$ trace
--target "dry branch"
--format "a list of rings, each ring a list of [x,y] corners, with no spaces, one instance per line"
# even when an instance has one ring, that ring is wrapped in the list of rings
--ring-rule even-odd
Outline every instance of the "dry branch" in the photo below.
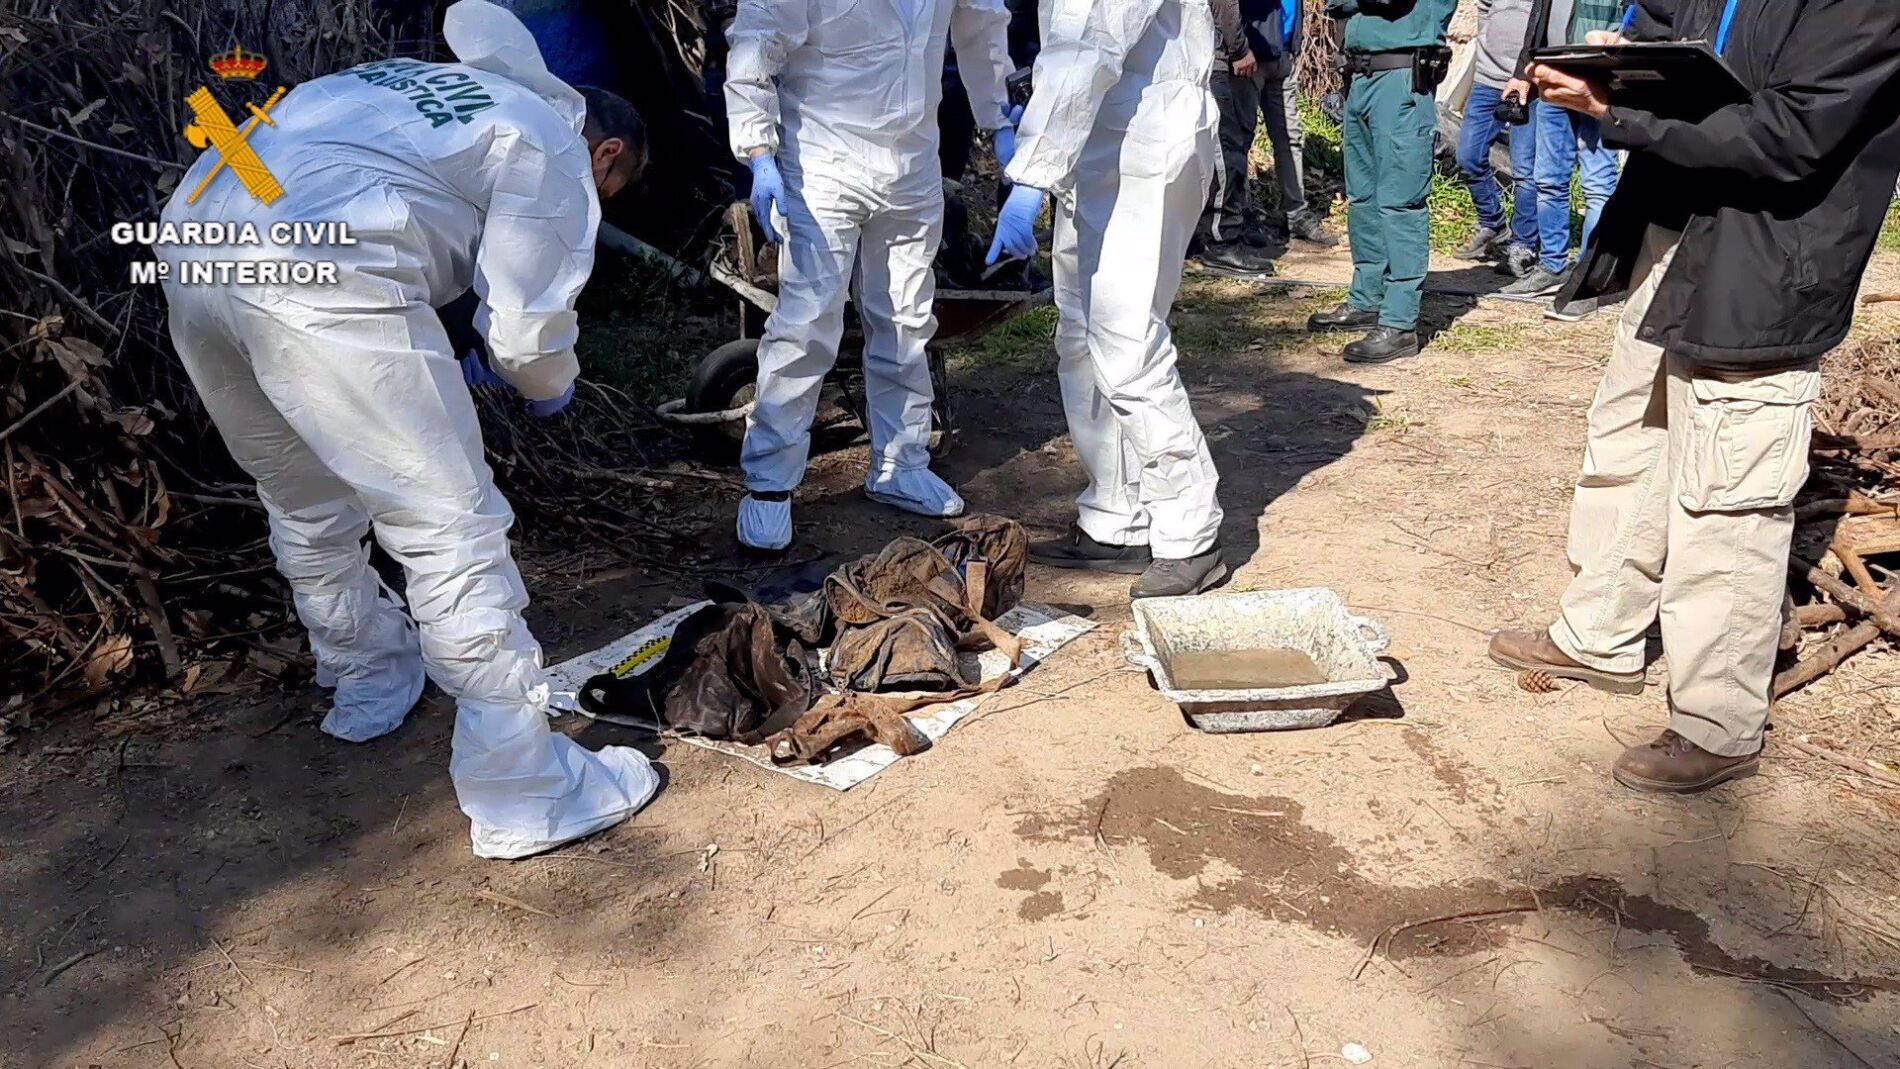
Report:
[[[1773,689],[1777,699],[1828,674],[1855,654],[1884,638],[1900,638],[1900,584],[1892,578],[1900,562],[1880,558],[1900,551],[1900,421],[1900,344],[1888,342],[1851,345],[1829,356],[1823,363],[1823,392],[1814,409],[1816,429],[1811,456],[1812,476],[1796,509],[1796,549],[1790,564],[1791,592],[1816,594],[1819,599],[1794,606],[1789,626],[1809,631],[1813,640],[1795,664],[1777,675]]]

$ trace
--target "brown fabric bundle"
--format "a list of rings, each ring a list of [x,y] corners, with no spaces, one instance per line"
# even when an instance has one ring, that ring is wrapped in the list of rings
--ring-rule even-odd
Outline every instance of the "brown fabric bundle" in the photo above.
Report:
[[[958,663],[956,638],[935,611],[923,608],[913,608],[865,625],[842,629],[829,652],[829,672],[835,684],[846,691],[869,692],[898,690],[915,691],[960,691],[981,681],[966,678]]]
[[[1020,601],[1026,557],[1027,536],[1015,521],[980,516],[935,544],[908,537],[896,538],[878,553],[843,566],[825,580],[824,595],[836,635],[917,608],[927,609],[942,619],[957,645],[967,647],[975,637],[985,640],[1007,655],[1012,666],[1020,662],[1021,642],[993,622],[993,618]],[[995,561],[977,554],[991,549],[1004,555]],[[1002,579],[992,594],[992,576]],[[946,548],[961,560],[953,561]]]
[[[681,621],[659,663],[645,673],[623,679],[607,673],[588,679],[579,696],[583,707],[595,712],[646,712],[666,727],[714,739],[734,739],[751,745],[784,728],[810,707],[814,690],[803,647],[796,639],[776,634],[772,617],[757,603],[741,602],[708,605]]]
[[[953,532],[931,541],[955,569],[964,572],[971,561],[981,560],[987,564],[987,587],[979,609],[985,618],[993,620],[1019,605],[1025,590],[1028,540],[1025,529],[1015,520],[987,515],[969,517]]]
[[[903,715],[931,705],[997,691],[1010,678],[1006,674],[979,686],[949,693],[924,693],[867,694],[851,692],[827,695],[795,723],[769,740],[772,759],[776,764],[823,763],[836,749],[849,743],[885,743],[900,757],[909,757],[931,747],[930,739]]]
[[[821,761],[847,743],[882,742],[904,757],[928,748],[929,740],[902,715],[923,707],[995,691],[1008,682],[1008,673],[986,684],[965,674],[958,651],[994,645],[1014,666],[1020,663],[1022,642],[993,622],[1022,599],[1028,540],[1020,524],[1004,518],[977,516],[932,542],[904,537],[831,573],[817,593],[775,606],[760,605],[735,586],[707,584],[715,603],[683,620],[661,662],[643,675],[623,679],[607,674],[590,679],[581,694],[581,704],[596,712],[645,712],[677,731],[749,743],[769,740],[775,762]],[[820,696],[806,664],[806,647],[829,639],[831,677],[844,692]]]

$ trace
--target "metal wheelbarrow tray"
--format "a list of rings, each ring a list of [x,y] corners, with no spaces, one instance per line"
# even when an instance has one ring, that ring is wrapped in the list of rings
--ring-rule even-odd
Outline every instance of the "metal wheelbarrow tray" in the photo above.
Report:
[[[1206,732],[1223,733],[1322,727],[1333,723],[1356,698],[1385,688],[1391,680],[1377,656],[1389,647],[1389,638],[1379,622],[1352,614],[1335,592],[1325,587],[1135,600],[1133,604],[1134,627],[1122,636],[1123,654],[1130,663],[1149,670],[1161,695],[1176,703],[1193,726]],[[1262,650],[1285,649],[1306,653],[1324,674],[1324,682],[1296,686],[1225,689],[1180,689],[1172,672],[1176,657],[1186,652]]]

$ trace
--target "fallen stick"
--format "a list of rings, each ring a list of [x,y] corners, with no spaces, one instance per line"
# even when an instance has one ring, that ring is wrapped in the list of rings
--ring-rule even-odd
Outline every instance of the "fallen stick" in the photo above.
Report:
[[[1778,649],[1782,651],[1792,651],[1798,649],[1803,630],[1799,615],[1799,609],[1794,605],[1792,593],[1784,590],[1783,616],[1778,637]]]
[[[1842,563],[1845,569],[1854,580],[1857,587],[1871,598],[1885,598],[1885,592],[1873,577],[1861,556],[1845,544],[1838,531],[1829,548]]]
[[[145,608],[147,620],[153,631],[156,644],[167,679],[176,679],[183,671],[183,663],[175,636],[170,625],[168,615],[155,584],[149,576],[139,575],[134,580],[134,585],[139,594]]]
[[[49,408],[80,388],[82,382],[76,378],[65,387],[24,414],[0,432],[0,441],[3,441]]]
[[[64,972],[95,954],[97,950],[84,950],[76,953],[56,964],[49,970],[42,980],[42,987],[50,986],[54,980]]]
[[[1877,621],[1869,620],[1857,624],[1775,677],[1772,686],[1773,694],[1777,699],[1829,673],[1848,658],[1880,637],[1882,630]],[[1810,605],[1797,608],[1795,615],[1798,622],[1820,624],[1843,622],[1846,618],[1846,610],[1840,605]],[[1888,594],[1880,605],[1889,612],[1900,611],[1900,583]]]
[[[1869,760],[1856,758],[1809,742],[1807,735],[1786,740],[1789,746],[1816,758],[1838,766],[1890,787],[1900,788],[1900,775],[1881,768]]]
[[[470,1026],[474,1022],[475,1012],[471,1009],[444,1063],[445,1069],[455,1069],[457,1057]]]
[[[1459,921],[1472,921],[1494,919],[1526,913],[1542,911],[1541,903],[1534,903],[1529,905],[1470,911],[1436,916],[1413,921],[1394,924],[1375,936],[1357,965],[1348,976],[1349,980],[1357,981],[1374,958],[1382,942],[1389,948],[1393,939],[1407,931],[1440,923]]]
[[[509,896],[485,889],[481,889],[474,892],[475,896],[482,899],[552,919],[558,919],[556,914]]]
[[[1882,604],[1828,574],[1816,565],[1797,556],[1791,556],[1789,568],[1791,574],[1810,583],[1842,604],[1859,612],[1887,633],[1900,637],[1900,620]]]
[[[1778,699],[1831,672],[1849,657],[1863,649],[1881,635],[1881,629],[1872,623],[1864,622],[1840,634],[1812,653],[1804,657],[1795,665],[1778,674],[1773,681],[1773,695]]]
[[[1829,603],[1815,604],[1798,606],[1794,611],[1794,621],[1803,627],[1820,627],[1846,621],[1847,611],[1840,606]]]
[[[1832,434],[1816,433],[1812,448],[1826,452],[1856,451],[1861,452],[1873,452],[1900,449],[1900,435],[1868,435]]]
[[[1839,1036],[1819,1023],[1789,992],[1784,989],[1776,991],[1795,1008],[1811,1027],[1822,1034],[1866,1069],[1877,1069],[1874,1063],[1863,1056]]]
[[[397,1037],[422,1033],[465,1023],[470,1024],[519,1013],[536,1007],[539,1003],[528,1003],[506,1010],[483,1015],[475,1015],[421,1027],[399,1030],[390,1030],[334,1036],[330,1038],[339,1045],[348,1045],[365,1040]]]

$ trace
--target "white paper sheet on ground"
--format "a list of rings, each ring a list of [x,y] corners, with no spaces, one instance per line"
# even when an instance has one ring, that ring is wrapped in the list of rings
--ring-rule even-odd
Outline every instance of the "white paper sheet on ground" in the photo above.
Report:
[[[644,656],[646,661],[633,674],[649,669],[681,621],[707,603],[702,602],[673,611],[643,628],[601,648],[552,667],[547,673],[553,705],[558,711],[594,716],[580,709],[576,695],[589,677],[609,671],[629,657]],[[688,744],[734,756],[787,775],[842,791],[858,785],[900,759],[893,751],[880,744],[867,746],[823,765],[774,765],[765,746],[747,746],[732,742],[683,737]],[[1000,617],[996,623],[1023,640],[1024,652],[1018,676],[1095,626],[1086,619],[1038,604],[1024,603]],[[998,695],[990,694],[928,707],[907,717],[936,744],[955,724]],[[1008,671],[1005,656],[993,650],[974,656],[986,682]],[[601,715],[596,719],[657,730],[658,725],[648,720]]]

